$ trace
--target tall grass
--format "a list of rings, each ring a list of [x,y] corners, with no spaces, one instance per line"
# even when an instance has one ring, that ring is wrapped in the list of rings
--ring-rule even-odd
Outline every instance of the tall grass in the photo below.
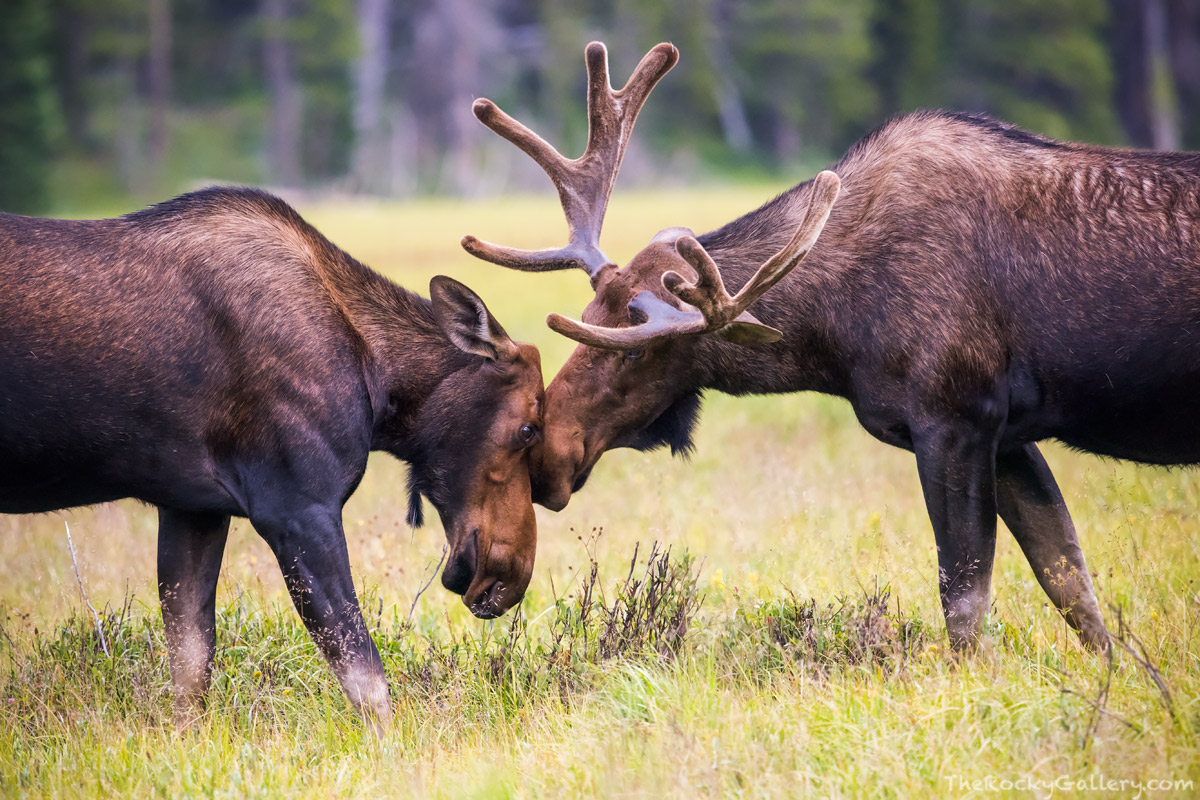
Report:
[[[179,735],[172,726],[165,650],[154,582],[155,514],[133,502],[0,521],[0,797],[597,797],[986,796],[1133,796],[1136,790],[1103,781],[1141,781],[1144,797],[1193,796],[1200,776],[1200,538],[1196,532],[1200,484],[1194,471],[1164,471],[1104,461],[1048,446],[1045,452],[1072,509],[1106,616],[1123,643],[1111,661],[1085,653],[1046,599],[1010,536],[1000,535],[991,610],[981,651],[965,661],[947,653],[936,589],[936,555],[911,456],[874,442],[841,401],[805,396],[708,399],[691,464],[623,450],[606,455],[581,493],[559,515],[540,510],[536,574],[522,607],[499,621],[480,623],[435,582],[424,595],[443,542],[436,523],[414,532],[405,525],[404,466],[377,456],[345,513],[348,543],[364,610],[384,658],[398,716],[389,734],[377,742],[356,719],[293,613],[271,553],[244,522],[235,523],[226,555],[218,604],[218,657],[208,710],[194,731]],[[497,203],[301,209],[334,240],[411,288],[423,288],[434,273],[452,274],[478,289],[511,333],[543,348],[548,378],[571,349],[541,323],[547,310],[577,313],[591,294],[582,275],[528,276],[472,262],[457,249],[462,232],[531,248],[555,243],[562,235],[553,199],[529,198]],[[761,189],[619,198],[610,215],[605,250],[624,260],[663,225],[711,228],[772,195]],[[78,587],[61,524],[70,521],[84,589],[99,610],[111,657],[105,656]],[[1193,780],[1193,787],[1150,792],[1147,781]]]

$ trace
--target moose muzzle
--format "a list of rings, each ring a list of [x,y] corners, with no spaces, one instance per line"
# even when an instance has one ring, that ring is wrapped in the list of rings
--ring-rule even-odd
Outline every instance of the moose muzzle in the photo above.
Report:
[[[517,525],[509,526],[505,536],[499,536],[483,527],[473,527],[455,539],[442,578],[442,584],[449,591],[462,595],[464,603],[475,616],[484,619],[492,619],[500,616],[522,600],[532,576],[536,546],[536,522],[531,504]]]

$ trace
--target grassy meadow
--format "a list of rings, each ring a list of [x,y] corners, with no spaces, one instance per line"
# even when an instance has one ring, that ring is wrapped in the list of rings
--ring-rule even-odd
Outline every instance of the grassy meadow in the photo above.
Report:
[[[272,554],[245,521],[234,522],[218,595],[218,655],[208,713],[194,731],[174,730],[155,575],[155,511],[131,502],[36,516],[0,516],[0,797],[613,797],[971,796],[1188,797],[1200,782],[1200,475],[1105,461],[1048,444],[1044,449],[1073,513],[1111,629],[1126,631],[1113,663],[1084,652],[1043,595],[1011,536],[1001,530],[987,635],[980,652],[963,663],[948,654],[936,589],[936,555],[911,456],[870,439],[842,401],[810,395],[739,399],[709,395],[690,464],[664,453],[610,452],[563,513],[538,509],[539,549],[534,580],[519,611],[489,624],[475,619],[432,578],[444,541],[436,519],[419,531],[406,526],[405,467],[378,454],[343,516],[356,579],[389,674],[397,716],[391,732],[379,742],[355,718],[293,612]],[[472,260],[457,245],[463,233],[528,248],[557,244],[566,231],[553,197],[495,201],[300,205],[305,216],[356,257],[423,294],[432,274],[452,274],[478,291],[513,336],[540,345],[548,381],[572,348],[542,322],[551,309],[577,316],[591,294],[582,274],[523,275]],[[605,250],[623,263],[662,226],[684,224],[704,231],[758,205],[783,186],[620,194],[609,213]],[[69,521],[83,586],[103,620],[105,656],[67,551],[64,523]]]

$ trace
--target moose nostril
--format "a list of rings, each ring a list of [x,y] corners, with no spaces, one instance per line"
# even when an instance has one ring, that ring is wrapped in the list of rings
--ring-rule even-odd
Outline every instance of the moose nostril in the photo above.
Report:
[[[578,474],[575,478],[572,484],[571,491],[572,493],[577,492],[584,486],[590,476],[593,467],[588,467]]]
[[[462,595],[468,590],[476,572],[476,564],[477,542],[480,531],[476,527],[452,555],[442,574],[442,584],[448,590],[456,594]]]

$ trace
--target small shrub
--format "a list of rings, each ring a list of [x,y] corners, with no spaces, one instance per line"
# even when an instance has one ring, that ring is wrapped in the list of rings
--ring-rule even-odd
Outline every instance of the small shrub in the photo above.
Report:
[[[639,574],[638,563],[640,548],[636,547],[626,577],[606,593],[598,564],[591,556],[580,585],[570,597],[557,599],[546,629],[531,631],[522,605],[513,610],[506,625],[486,626],[441,643],[436,632],[425,638],[416,636],[409,622],[394,620],[389,629],[375,632],[394,685],[432,702],[444,701],[448,688],[476,687],[498,694],[510,705],[520,705],[527,697],[556,696],[564,700],[572,693],[590,685],[589,671],[605,662],[617,660],[671,660],[681,651],[703,597],[698,587],[698,566],[688,554],[676,558],[654,543]]]
[[[785,596],[742,611],[742,626],[731,631],[728,646],[743,648],[752,643],[759,644],[759,663],[768,669],[807,664],[818,674],[840,666],[900,664],[922,650],[932,639],[921,620],[890,611],[891,600],[889,588],[875,588],[856,598],[842,597],[823,606],[814,599],[802,600],[789,590]]]

